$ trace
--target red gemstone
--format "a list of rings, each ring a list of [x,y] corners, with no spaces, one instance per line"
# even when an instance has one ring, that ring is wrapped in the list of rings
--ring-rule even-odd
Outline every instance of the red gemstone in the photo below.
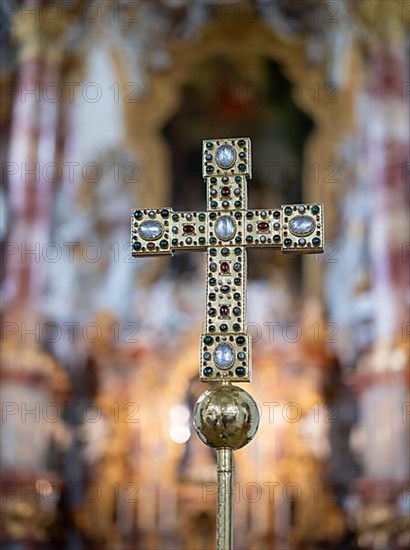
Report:
[[[229,187],[225,186],[223,187],[222,187],[221,191],[221,195],[225,197],[230,195],[230,191]]]
[[[257,225],[258,232],[259,231],[267,231],[269,228],[269,223],[265,222],[259,222]]]
[[[226,262],[222,262],[220,265],[220,269],[222,273],[228,273],[229,271],[229,264]]]
[[[189,234],[194,233],[195,229],[196,228],[192,225],[187,224],[189,225],[183,225],[183,233],[185,234]]]
[[[229,307],[225,305],[222,305],[220,308],[220,315],[223,316],[227,316],[229,313]]]

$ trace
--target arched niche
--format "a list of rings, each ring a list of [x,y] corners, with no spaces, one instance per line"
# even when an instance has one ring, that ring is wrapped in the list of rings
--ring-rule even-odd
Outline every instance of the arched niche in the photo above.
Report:
[[[307,202],[323,202],[325,206],[325,235],[328,242],[334,237],[337,198],[343,183],[340,178],[339,146],[353,125],[352,93],[355,81],[355,56],[347,68],[346,83],[343,89],[333,83],[329,83],[325,63],[316,63],[308,60],[307,40],[299,35],[289,37],[276,34],[263,20],[228,22],[219,19],[204,26],[199,34],[190,39],[173,39],[168,43],[169,68],[162,71],[150,71],[147,75],[145,93],[139,101],[131,103],[124,102],[126,137],[130,149],[135,150],[141,170],[141,185],[136,187],[135,194],[141,206],[170,206],[171,166],[169,151],[162,132],[163,128],[178,109],[181,101],[181,91],[198,65],[214,57],[231,57],[239,62],[242,57],[269,58],[279,64],[284,74],[294,84],[294,99],[297,104],[316,124],[306,144],[303,171],[303,195],[301,199]],[[321,295],[323,263],[311,260],[304,262],[304,288],[308,295]],[[119,53],[115,56],[121,91],[129,80],[124,60]],[[198,166],[198,181],[200,181],[200,166]]]

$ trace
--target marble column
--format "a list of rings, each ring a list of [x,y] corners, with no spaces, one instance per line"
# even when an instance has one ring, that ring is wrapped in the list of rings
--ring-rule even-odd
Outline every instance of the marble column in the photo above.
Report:
[[[44,338],[41,307],[47,279],[47,264],[44,259],[48,244],[52,211],[54,183],[51,164],[56,160],[59,102],[51,100],[51,89],[47,90],[47,84],[52,83],[58,86],[61,56],[66,23],[62,16],[59,21],[48,22],[41,13],[46,2],[27,0],[13,18],[13,32],[19,46],[18,73],[14,98],[7,170],[9,226],[6,245],[6,262],[3,300],[4,306],[1,398],[7,414],[2,425],[1,444],[2,511],[4,515],[4,536],[8,539],[16,539],[35,542],[43,536],[43,529],[55,515],[57,502],[56,495],[61,489],[61,480],[50,468],[50,449],[54,446],[57,430],[62,436],[64,429],[58,395],[64,395],[68,382],[64,372],[42,346]],[[29,523],[26,517],[34,517]]]
[[[409,359],[405,328],[408,324],[408,289],[409,259],[406,255],[409,237],[408,214],[403,168],[406,164],[409,145],[408,131],[409,101],[403,95],[403,82],[408,81],[405,48],[392,43],[376,44],[371,48],[368,65],[368,84],[359,102],[359,113],[362,175],[368,187],[369,213],[368,233],[371,282],[372,347],[359,361],[355,377],[355,387],[358,395],[359,421],[359,446],[363,471],[357,486],[362,508],[358,527],[360,548],[404,548],[406,544],[400,523],[404,521],[401,508],[407,485],[409,466],[408,448],[409,444],[408,423],[405,406],[410,401],[407,373]]]

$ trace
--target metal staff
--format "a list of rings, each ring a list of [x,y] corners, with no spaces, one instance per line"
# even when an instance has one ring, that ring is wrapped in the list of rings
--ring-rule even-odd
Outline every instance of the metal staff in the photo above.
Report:
[[[194,414],[194,427],[203,442],[216,449],[218,478],[217,550],[232,550],[234,460],[233,451],[246,445],[256,433],[259,422],[258,408],[251,395],[231,382],[249,382],[252,376],[251,341],[245,325],[247,266],[247,247],[277,247],[284,253],[323,253],[323,206],[319,204],[289,204],[273,209],[247,209],[247,180],[252,175],[251,142],[249,138],[226,138],[203,141],[202,173],[207,189],[207,211],[174,211],[170,208],[133,209],[131,223],[132,253],[133,257],[170,254],[183,250],[207,250],[206,333],[201,336],[201,352],[199,376],[202,381],[218,383],[201,395],[196,404]]]

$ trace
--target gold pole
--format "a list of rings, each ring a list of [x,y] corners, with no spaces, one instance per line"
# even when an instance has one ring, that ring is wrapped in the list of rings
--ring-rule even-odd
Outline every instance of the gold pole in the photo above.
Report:
[[[217,505],[217,515],[216,544],[217,550],[232,550],[233,546],[233,500],[234,478],[234,457],[233,450],[229,448],[221,448],[217,450],[217,482],[218,486]]]
[[[221,383],[207,390],[201,395],[196,403],[194,410],[193,424],[201,440],[211,447],[216,449],[217,457],[217,486],[216,543],[217,550],[233,550],[233,505],[234,483],[234,450],[241,448],[247,444],[254,436],[257,430],[259,422],[259,413],[257,405],[251,396],[242,388],[225,383]]]

